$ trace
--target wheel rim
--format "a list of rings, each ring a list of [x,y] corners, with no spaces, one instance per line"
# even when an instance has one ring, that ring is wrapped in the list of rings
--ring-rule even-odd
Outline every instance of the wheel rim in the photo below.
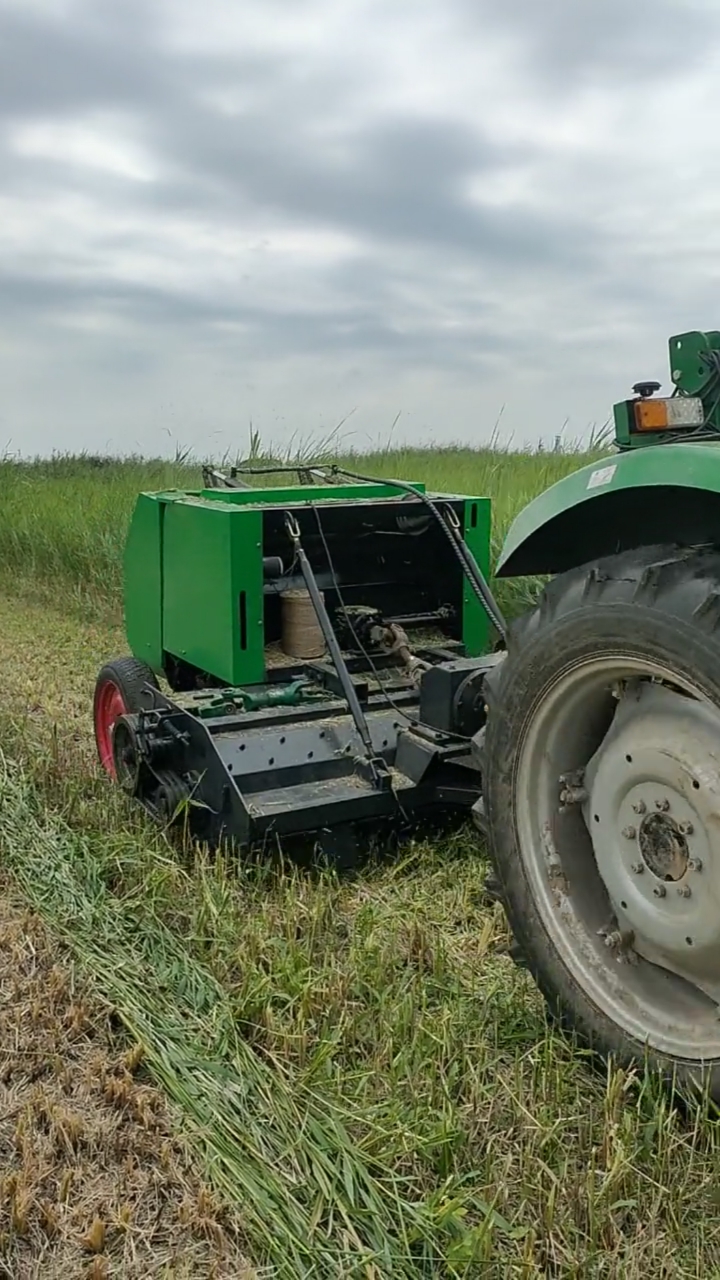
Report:
[[[620,654],[587,659],[569,666],[541,692],[521,734],[515,783],[517,835],[520,853],[543,923],[565,964],[588,998],[623,1031],[660,1052],[698,1063],[720,1056],[720,737],[720,713],[698,689],[661,666]]]
[[[98,691],[95,704],[95,736],[101,765],[112,778],[116,778],[116,772],[113,751],[113,728],[115,721],[127,711],[121,691],[113,681],[107,680]]]

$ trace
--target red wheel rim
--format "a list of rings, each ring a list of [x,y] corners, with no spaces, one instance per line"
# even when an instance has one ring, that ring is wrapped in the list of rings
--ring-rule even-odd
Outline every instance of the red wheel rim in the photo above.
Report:
[[[109,680],[99,689],[95,703],[95,733],[100,761],[107,773],[114,778],[116,773],[113,755],[112,732],[115,721],[127,711],[121,691],[115,683]]]

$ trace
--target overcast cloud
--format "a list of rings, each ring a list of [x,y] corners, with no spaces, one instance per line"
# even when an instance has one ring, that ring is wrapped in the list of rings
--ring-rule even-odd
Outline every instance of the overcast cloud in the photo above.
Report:
[[[0,0],[0,446],[27,453],[60,449],[166,452],[178,445],[203,453],[246,449],[250,420],[266,442],[319,439],[350,414],[342,436],[359,448],[386,438],[398,414],[395,439],[487,442],[502,411],[502,434],[524,442],[585,434],[641,376],[668,381],[666,339],[688,328],[720,328],[720,7],[712,0],[332,0]]]

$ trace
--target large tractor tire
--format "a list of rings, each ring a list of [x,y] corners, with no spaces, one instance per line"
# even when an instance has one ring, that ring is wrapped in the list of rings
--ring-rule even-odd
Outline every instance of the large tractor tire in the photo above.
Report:
[[[512,627],[506,657],[487,679],[488,720],[482,744],[483,784],[491,856],[500,894],[520,953],[556,1017],[591,1048],[622,1066],[646,1065],[680,1089],[704,1087],[720,1103],[720,553],[714,550],[655,547],[618,555],[559,576],[547,586],[536,609]]]

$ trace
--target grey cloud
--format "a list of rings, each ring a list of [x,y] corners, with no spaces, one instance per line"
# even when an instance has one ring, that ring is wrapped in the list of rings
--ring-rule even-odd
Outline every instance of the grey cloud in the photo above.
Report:
[[[301,87],[285,84],[285,59],[207,58],[166,53],[156,20],[139,41],[134,37],[142,15],[152,16],[152,6],[124,5],[122,21],[113,5],[85,6],[73,27],[16,16],[8,22],[0,60],[0,104],[10,116],[124,105],[139,116],[145,137],[176,172],[153,187],[133,193],[136,205],[179,210],[210,209],[231,218],[236,200],[267,214],[343,229],[371,241],[423,242],[482,259],[573,267],[593,256],[592,231],[574,220],[571,207],[551,220],[530,209],[489,210],[470,203],[466,189],[472,178],[489,182],[511,164],[523,161],[522,148],[509,150],[478,129],[452,120],[391,117],[346,135],[342,158],[332,154],[312,126],[333,100],[331,87],[308,77]],[[210,108],[200,95],[201,88],[252,88],[256,102],[244,115],[228,116]],[[514,9],[523,29],[532,29],[530,0],[511,0],[501,9],[505,19]],[[32,171],[32,161],[11,165],[20,178]],[[53,164],[43,160],[42,167],[47,175]]]
[[[560,95],[575,92],[580,84],[598,80],[626,89],[687,70],[712,52],[712,36],[718,34],[720,15],[711,0],[542,0],[504,0],[501,5],[492,0],[455,0],[474,32],[501,29],[516,40],[530,74],[542,80],[545,88]]]
[[[151,6],[128,5],[120,22],[113,6],[86,7],[72,27],[16,15],[3,21],[4,38],[0,51],[0,108],[9,118],[119,106],[138,114],[146,137],[178,174],[133,198],[170,209],[222,208],[227,217],[238,198],[267,212],[341,228],[368,238],[439,243],[475,255],[566,261],[587,252],[587,233],[574,226],[571,215],[551,224],[530,211],[490,212],[469,204],[467,182],[484,174],[487,180],[523,155],[500,146],[479,130],[450,120],[391,117],[346,136],[343,159],[329,153],[312,126],[319,115],[326,114],[339,85],[310,78],[299,88],[285,83],[286,60],[279,58],[205,58],[167,53],[155,22],[139,42],[134,35],[142,14],[153,15]],[[245,115],[228,116],[209,107],[201,98],[200,89],[250,88],[257,98]],[[6,162],[21,177],[32,169],[32,162]],[[41,162],[47,175],[53,162]]]
[[[304,307],[301,299],[285,310],[244,302],[240,297],[225,303],[191,294],[98,278],[87,282],[68,276],[51,279],[17,271],[0,272],[3,321],[12,328],[30,319],[37,325],[54,325],[80,317],[96,316],[117,322],[125,340],[133,327],[151,339],[153,330],[194,333],[198,342],[206,342],[209,329],[220,346],[241,348],[245,357],[306,356],[319,351],[344,355],[371,355],[387,360],[421,358],[425,367],[476,368],[491,361],[504,344],[492,328],[492,316],[472,315],[472,334],[438,332],[434,327],[414,321],[404,325],[392,323],[392,288],[377,267],[367,264],[344,270],[335,285],[347,300],[342,308]]]
[[[118,26],[117,10],[106,4],[84,9],[72,23],[16,10],[1,12],[2,38],[0,45],[0,111],[7,116],[37,116],[52,112],[67,112],[80,109],[157,102],[163,100],[164,78],[156,41],[146,25],[153,11],[147,6],[144,37],[138,43],[132,40],[133,16],[140,11],[132,1],[123,7],[127,18]]]
[[[240,82],[260,94],[280,78],[286,65],[282,59],[256,55],[246,57],[175,52],[168,48],[157,6],[150,0],[124,0],[121,6],[109,0],[88,1],[79,8],[72,21],[12,10],[0,13],[0,116],[7,119],[43,117],[52,114],[61,117],[88,110],[123,108],[148,124],[155,112],[170,114],[196,95]]]
[[[56,198],[85,196],[98,215],[87,244],[39,239],[21,259],[0,255],[0,326],[15,339],[25,334],[31,367],[63,325],[85,360],[105,376],[117,352],[117,368],[164,367],[171,350],[181,362],[201,347],[208,362],[236,362],[251,382],[255,364],[326,361],[328,370],[374,369],[377,377],[437,378],[467,386],[488,379],[485,401],[500,406],[508,388],[535,376],[575,404],[584,404],[588,369],[597,387],[604,367],[621,343],[603,316],[650,328],[682,291],[669,266],[654,275],[632,236],[597,215],[605,203],[627,200],[628,158],[562,155],[541,139],[508,145],[496,128],[491,108],[475,120],[454,101],[364,114],[358,107],[372,75],[362,58],[323,58],[314,54],[179,51],[167,35],[173,12],[147,0],[88,0],[62,22],[5,6],[0,0],[0,117],[6,124],[1,161],[4,198],[37,211]],[[530,0],[449,0],[443,10],[449,39],[484,41],[499,33],[512,37],[517,59],[508,70],[508,94],[526,92],[541,104],[559,95],[572,96],[589,83],[611,94],[651,93],[702,61],[717,21],[707,6],[671,0],[549,0],[541,6]],[[256,279],[213,289],[200,270],[123,275],[112,255],[137,249],[151,263],[167,222],[180,216],[210,235],[240,230],[345,232],[355,247],[346,257],[269,258],[267,299]],[[11,148],[13,128],[31,121],[77,122],[106,109],[128,118],[138,139],[159,162],[157,181],[139,183],[58,157],[18,155]],[[471,201],[469,188],[487,187],[531,165],[554,197],[542,203],[531,190],[506,207]],[[571,375],[560,343],[584,311],[598,323],[575,343]],[[235,115],[212,105],[212,94],[237,92],[243,104]],[[261,0],[276,16],[298,0]],[[112,320],[106,335],[90,326],[93,314]],[[273,395],[292,405],[295,390],[281,386]],[[579,183],[592,201],[573,200]],[[29,378],[27,396],[40,395]],[[207,250],[199,243],[196,267]]]
[[[540,217],[513,211],[488,211],[471,204],[466,191],[469,180],[484,174],[488,180],[508,163],[508,153],[466,126],[444,121],[391,118],[348,137],[342,160],[324,155],[322,144],[287,125],[279,128],[276,120],[226,120],[198,107],[185,112],[182,124],[167,121],[162,139],[163,153],[173,156],[179,167],[209,181],[217,200],[222,190],[238,193],[262,209],[345,230],[373,240],[438,243],[467,252],[533,257],[547,249],[561,259],[573,254],[579,248],[578,229],[573,229],[571,215],[551,227]]]

